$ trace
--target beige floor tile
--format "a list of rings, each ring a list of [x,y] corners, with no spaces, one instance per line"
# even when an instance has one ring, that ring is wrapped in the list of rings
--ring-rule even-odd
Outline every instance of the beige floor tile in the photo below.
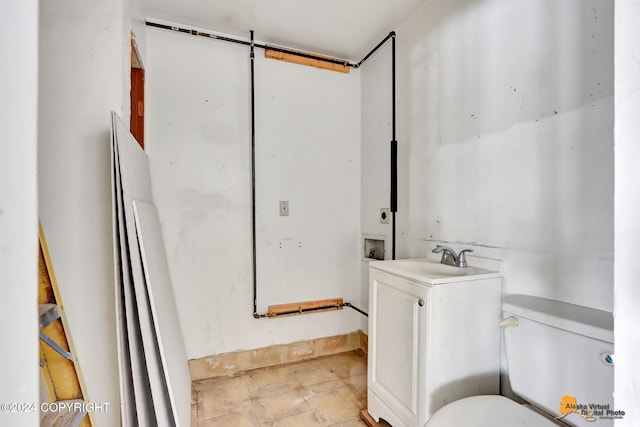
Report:
[[[305,387],[304,388],[304,395],[307,399],[316,394],[321,394],[334,391],[341,388],[346,387],[343,381],[337,378],[336,380],[315,384]]]
[[[307,387],[332,381],[339,380],[338,376],[334,373],[331,370],[325,363],[316,363],[314,364],[304,364],[297,367],[293,372],[293,374],[297,382],[297,387]]]
[[[368,423],[367,425],[359,416],[355,418],[346,421],[331,425],[331,427],[368,427]]]
[[[359,414],[360,409],[354,402],[355,398],[351,392],[346,386],[341,386],[343,387],[323,393],[314,394],[306,399],[310,408],[323,425],[328,426],[347,421],[356,418]]]
[[[290,416],[271,422],[261,424],[261,427],[306,427],[323,426],[320,422],[314,415],[312,412],[306,412]]]
[[[192,389],[192,427],[303,427],[307,426],[360,427],[367,425],[359,418],[359,409],[366,407],[367,384],[366,379],[366,355],[361,350],[348,352],[290,364],[253,370],[231,377],[217,377],[194,382]]]
[[[204,420],[214,418],[229,414],[246,413],[253,412],[252,404],[250,400],[246,400],[234,403],[230,403],[225,401],[209,399],[210,400],[200,401],[198,408],[198,420]]]
[[[358,406],[362,409],[366,408],[367,396],[367,373],[363,374],[355,375],[345,378],[342,380],[352,393],[357,400]]]
[[[261,397],[278,394],[285,390],[289,390],[293,389],[297,386],[295,377],[293,374],[293,368],[288,364],[283,366],[258,369],[247,372],[244,376],[249,393],[251,397]]]
[[[203,394],[218,393],[230,389],[242,388],[246,389],[245,380],[241,374],[236,376],[232,376],[218,377],[201,380],[194,382],[193,388],[197,391],[199,399]]]
[[[240,376],[234,377],[222,377],[215,380],[199,381],[198,402],[198,416],[199,420],[214,418],[229,413],[240,413],[253,411],[247,387],[244,378]]]
[[[229,413],[213,418],[199,420],[198,427],[258,427],[260,426],[253,412],[245,412],[241,413]]]
[[[366,373],[367,356],[360,350],[350,351],[351,352],[342,353],[324,358],[323,362],[332,372],[340,378],[344,378],[365,373]]]
[[[304,397],[305,390],[301,389],[294,389],[292,390],[285,390],[278,394],[270,394],[264,397],[258,397],[252,398],[253,407],[259,422],[264,423],[272,422],[280,419],[310,411],[309,407]]]

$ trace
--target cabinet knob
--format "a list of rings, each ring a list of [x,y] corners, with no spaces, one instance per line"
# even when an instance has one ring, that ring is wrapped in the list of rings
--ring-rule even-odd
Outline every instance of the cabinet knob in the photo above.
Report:
[[[418,305],[422,307],[423,305],[424,307],[424,303],[425,303],[423,299],[419,299],[418,301]]]

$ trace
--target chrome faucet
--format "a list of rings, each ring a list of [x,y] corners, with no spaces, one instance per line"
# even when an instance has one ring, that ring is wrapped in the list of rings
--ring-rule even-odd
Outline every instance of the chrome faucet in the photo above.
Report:
[[[451,248],[445,245],[438,245],[431,251],[434,253],[438,253],[442,252],[441,264],[444,264],[462,268],[467,267],[467,263],[465,253],[469,252],[473,252],[473,249],[464,249],[458,254]]]

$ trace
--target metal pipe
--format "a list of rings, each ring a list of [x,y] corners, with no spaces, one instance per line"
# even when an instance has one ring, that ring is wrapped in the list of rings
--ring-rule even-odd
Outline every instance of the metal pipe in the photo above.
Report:
[[[396,223],[397,201],[397,173],[398,165],[397,154],[398,144],[396,138],[396,41],[395,32],[393,32],[392,39],[392,130],[391,153],[391,162],[390,205],[390,209],[392,216],[392,259],[396,260]]]
[[[301,308],[294,310],[285,311],[274,313],[269,314],[268,317],[276,317],[285,315],[300,314],[317,311],[320,311],[330,309],[334,309],[338,310],[343,304],[334,304],[332,305],[328,305],[316,307]]]
[[[351,304],[351,303],[346,302],[342,304],[342,306],[346,306],[351,308],[355,310],[361,314],[367,317],[368,317],[368,313],[367,313]]]
[[[352,303],[344,302],[346,303],[335,304],[316,307],[300,308],[296,310],[292,310],[265,315],[264,317],[276,317],[286,315],[301,314],[309,312],[320,311],[330,309],[338,309],[342,307],[349,307],[355,310],[364,316],[368,317],[368,313],[367,313],[351,304]]]
[[[345,66],[354,68],[358,68],[358,64],[355,64],[350,61],[342,59],[318,55],[310,53],[297,51],[292,49],[266,44],[255,43],[253,39],[247,41],[240,39],[226,36],[222,36],[197,30],[174,26],[173,25],[161,24],[147,21],[146,25],[151,27],[169,30],[191,35],[211,38],[216,40],[225,41],[257,48],[266,49],[289,54],[302,57]]]
[[[268,316],[265,314],[259,314],[257,311],[257,254],[256,228],[256,172],[255,167],[256,163],[255,148],[255,78],[254,63],[255,59],[254,48],[254,31],[250,30],[250,97],[251,119],[251,183],[252,189],[251,198],[252,220],[251,226],[252,238],[252,271],[253,293],[253,317],[257,319]]]
[[[392,260],[396,260],[396,212],[392,212],[391,214],[392,218]]]
[[[354,66],[359,67],[371,56],[387,41],[391,38],[395,39],[395,35],[396,35],[394,31],[392,31],[377,45],[360,61]]]
[[[391,215],[392,237],[392,259],[396,260],[396,223],[397,201],[397,140],[392,140],[390,144],[391,149],[390,152],[390,207]]]
[[[395,32],[393,32],[392,41],[392,138],[395,142],[396,138],[396,39]]]
[[[168,30],[192,35],[196,36],[200,36],[233,43],[245,45],[250,45],[251,43],[243,40],[230,37],[222,36],[210,33],[202,32],[197,30],[180,27],[172,25],[163,24],[147,21],[145,21],[146,26]]]
[[[225,36],[177,26],[146,21],[147,26],[198,36],[249,46],[251,45],[257,48],[267,49],[298,56],[330,63],[342,65],[353,68],[359,67],[391,38],[395,39],[396,34],[393,30],[369,52],[363,59],[356,63],[348,60],[312,54],[313,53],[302,52],[283,47],[257,43],[252,39],[248,41],[237,38]]]

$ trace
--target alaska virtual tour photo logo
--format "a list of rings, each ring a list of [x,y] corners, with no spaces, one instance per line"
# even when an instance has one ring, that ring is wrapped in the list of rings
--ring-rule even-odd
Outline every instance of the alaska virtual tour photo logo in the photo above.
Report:
[[[621,419],[625,416],[625,411],[612,409],[610,403],[578,403],[576,396],[566,395],[561,398],[559,408],[560,415],[555,418],[558,419],[563,419],[571,414],[575,414],[581,417],[586,421],[590,422],[594,422],[600,419]]]

